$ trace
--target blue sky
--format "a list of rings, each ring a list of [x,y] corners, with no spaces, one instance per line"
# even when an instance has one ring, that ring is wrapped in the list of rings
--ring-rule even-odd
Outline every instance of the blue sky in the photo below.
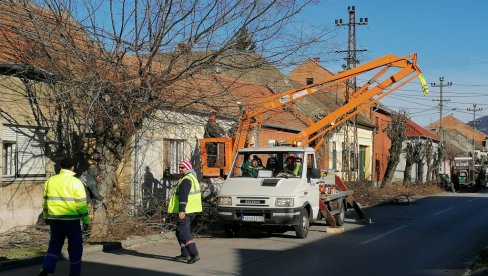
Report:
[[[360,17],[367,17],[369,22],[367,26],[357,26],[356,34],[357,49],[369,49],[358,56],[361,62],[366,62],[390,53],[401,56],[413,53],[418,53],[418,63],[428,83],[439,83],[439,77],[444,77],[444,82],[452,82],[452,86],[444,87],[443,91],[445,102],[444,115],[451,114],[465,122],[472,120],[473,112],[466,111],[475,104],[483,110],[476,113],[477,118],[488,114],[488,53],[487,49],[488,25],[485,18],[488,13],[488,1],[482,0],[411,0],[407,1],[393,0],[324,0],[305,9],[301,17],[302,23],[322,26],[330,30],[333,35],[332,41],[342,50],[347,49],[347,27],[334,27],[334,20],[342,18],[345,24],[348,19],[348,6],[355,6],[357,23]],[[439,87],[430,87],[430,94],[424,98],[420,90],[420,86],[417,81],[388,96],[381,102],[393,109],[407,108],[413,120],[423,126],[439,119],[439,100]],[[339,54],[327,54],[321,53],[322,66],[337,71],[344,62]]]

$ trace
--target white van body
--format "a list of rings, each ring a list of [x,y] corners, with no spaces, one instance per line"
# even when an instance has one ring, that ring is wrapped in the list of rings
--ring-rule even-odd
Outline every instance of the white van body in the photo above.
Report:
[[[258,148],[247,148],[239,150],[234,158],[232,169],[223,184],[219,196],[218,214],[220,222],[224,224],[226,234],[232,235],[242,226],[287,226],[294,227],[296,233],[299,238],[303,238],[307,236],[310,224],[319,214],[319,202],[320,198],[319,185],[325,181],[320,178],[320,172],[317,168],[314,149],[309,147],[274,146]],[[252,158],[265,160],[255,176],[244,176],[246,170],[243,164],[246,159]],[[301,169],[297,175],[282,172],[285,166],[282,165],[287,156],[294,156],[296,169],[301,160]],[[275,168],[271,166],[276,158]]]

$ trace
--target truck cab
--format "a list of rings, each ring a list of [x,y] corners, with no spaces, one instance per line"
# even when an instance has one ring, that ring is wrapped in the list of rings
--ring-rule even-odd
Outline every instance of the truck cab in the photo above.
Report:
[[[324,182],[320,178],[320,172],[317,168],[316,156],[313,148],[307,147],[277,146],[256,148],[245,148],[238,151],[234,158],[230,172],[223,184],[219,195],[218,214],[219,220],[224,226],[228,236],[235,235],[242,226],[286,226],[294,229],[298,238],[307,238],[310,222],[319,216],[319,200],[320,196],[319,185]]]
[[[475,172],[474,159],[471,157],[454,157],[454,163],[452,168],[453,180],[458,189],[465,189],[470,188],[475,190],[475,179],[476,181]]]

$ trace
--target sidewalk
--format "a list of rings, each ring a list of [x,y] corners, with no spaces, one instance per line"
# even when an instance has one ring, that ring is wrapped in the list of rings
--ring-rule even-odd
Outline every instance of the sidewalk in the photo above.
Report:
[[[172,239],[166,237],[170,236],[174,236],[174,232],[165,233],[157,234],[114,242],[110,242],[102,244],[84,244],[83,252],[83,256],[91,255],[92,254],[101,252],[105,252],[122,248],[126,249],[134,246],[156,244],[162,241]],[[44,259],[44,255],[29,258],[12,260],[0,261],[0,272],[25,266],[36,265],[42,265]],[[68,259],[68,255],[66,242],[61,253],[61,259]]]

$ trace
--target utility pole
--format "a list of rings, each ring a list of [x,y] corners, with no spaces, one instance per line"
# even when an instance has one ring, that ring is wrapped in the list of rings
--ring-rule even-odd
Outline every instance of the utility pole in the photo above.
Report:
[[[444,139],[443,118],[443,112],[444,102],[450,101],[448,100],[450,99],[444,100],[443,97],[443,87],[450,86],[452,85],[452,82],[447,82],[447,84],[444,83],[444,77],[439,77],[439,82],[438,86],[436,83],[431,83],[431,87],[439,87],[440,89],[440,95],[439,100],[432,99],[434,100],[432,101],[439,101],[440,115],[439,126],[438,133],[440,137],[440,147],[438,151],[439,164],[440,163],[441,164],[440,173],[444,173],[445,172],[444,167],[443,157],[444,145]]]
[[[335,26],[348,26],[348,47],[347,51],[342,50],[340,51],[335,51],[338,53],[347,53],[346,62],[346,70],[356,67],[359,62],[356,56],[356,53],[359,52],[367,51],[367,49],[356,49],[356,25],[368,25],[368,18],[360,18],[359,23],[356,23],[355,10],[355,6],[348,6],[348,12],[349,16],[348,23],[343,23],[343,19],[335,19]],[[356,77],[349,79],[346,88],[346,92],[345,97],[347,102],[349,99],[349,90],[352,88],[355,92],[356,88]]]
[[[476,112],[482,110],[482,108],[476,108],[477,105],[475,104],[473,104],[473,109],[467,108],[467,111],[472,111],[473,113],[473,125],[472,142],[472,149],[473,165],[475,161],[475,140],[476,122]]]
[[[348,23],[343,23],[343,19],[336,19],[335,24],[337,27],[342,26],[348,26],[348,47],[347,51],[335,51],[338,53],[347,53],[346,62],[346,70],[356,67],[359,62],[356,56],[357,51],[358,52],[366,51],[366,49],[356,49],[356,25],[368,25],[368,18],[360,18],[359,23],[356,22],[355,10],[355,6],[348,6]],[[350,122],[348,121],[345,125],[344,133],[343,160],[343,171],[347,168],[347,177],[348,181],[352,181],[351,160],[349,134]],[[357,155],[359,150],[359,146],[358,144],[356,116],[355,115],[354,124],[354,154],[352,161],[357,169],[359,178],[359,167]],[[357,82],[355,77],[348,80],[346,84],[345,98],[346,104],[349,100],[350,90],[356,91]]]

